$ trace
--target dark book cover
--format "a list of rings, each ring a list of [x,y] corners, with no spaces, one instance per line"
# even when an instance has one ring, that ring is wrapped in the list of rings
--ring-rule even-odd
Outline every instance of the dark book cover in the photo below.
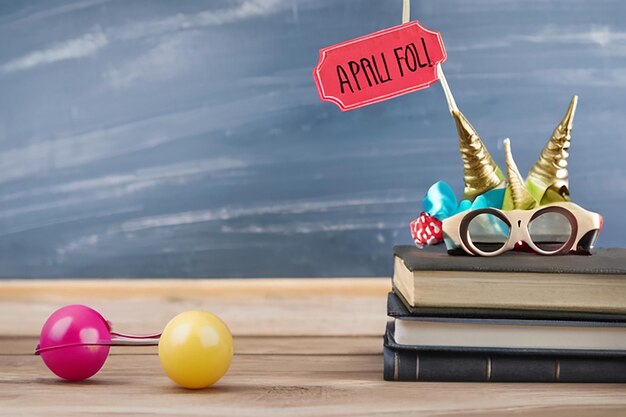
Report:
[[[402,347],[396,344],[393,338],[393,323],[389,323],[386,331],[383,350],[384,362],[384,379],[388,381],[491,382],[570,382],[593,383],[626,383],[626,356],[610,355],[579,355],[574,352],[570,355],[554,353],[535,353],[527,351],[477,349],[464,351],[452,351]]]
[[[387,304],[387,311],[389,316],[395,318],[420,317],[445,317],[499,319],[544,320],[585,321],[626,322],[626,314],[583,312],[578,312],[555,310],[550,311],[546,310],[529,310],[481,308],[461,308],[411,307],[398,291],[392,291],[388,293]]]
[[[586,274],[626,275],[626,248],[602,248],[595,250],[592,256],[579,255],[543,256],[532,253],[510,251],[494,257],[485,257],[465,255],[449,255],[444,245],[428,246],[422,249],[415,246],[403,245],[394,247],[394,255],[402,258],[406,266],[410,271],[423,270],[451,271],[486,272],[524,272]]]

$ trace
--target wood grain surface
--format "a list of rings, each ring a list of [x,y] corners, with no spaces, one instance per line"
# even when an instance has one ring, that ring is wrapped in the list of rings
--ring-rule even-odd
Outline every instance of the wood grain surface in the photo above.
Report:
[[[58,281],[13,281],[0,284],[0,415],[57,416],[165,415],[188,416],[204,415],[227,416],[387,416],[403,414],[426,416],[626,416],[626,385],[592,384],[395,383],[382,381],[382,337],[385,321],[385,295],[389,287],[389,279],[286,280]],[[161,329],[173,315],[194,307],[214,311],[229,324],[235,336],[235,356],[230,371],[217,385],[205,390],[191,391],[177,387],[162,373],[155,347],[115,347],[101,372],[90,380],[79,383],[63,382],[52,375],[32,352],[36,344],[38,331],[49,314],[60,305],[79,302],[96,307],[121,331],[149,332]]]

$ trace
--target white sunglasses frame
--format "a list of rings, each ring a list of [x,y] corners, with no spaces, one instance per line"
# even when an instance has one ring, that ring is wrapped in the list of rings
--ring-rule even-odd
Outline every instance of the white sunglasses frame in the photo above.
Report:
[[[494,208],[488,208],[464,211],[453,216],[443,220],[443,226],[444,239],[449,251],[461,247],[469,255],[486,256],[496,256],[515,248],[516,243],[521,241],[525,243],[535,252],[541,255],[563,255],[576,250],[582,238],[590,232],[596,230],[595,236],[584,251],[592,250],[602,225],[602,216],[597,213],[591,212],[571,202],[564,202],[542,206],[532,210],[515,210],[505,211]],[[571,227],[571,234],[569,239],[559,248],[550,252],[540,248],[533,242],[528,228],[532,220],[547,212],[556,212],[562,214],[569,220]],[[468,225],[475,217],[486,212],[495,215],[509,226],[509,234],[505,243],[499,249],[490,252],[481,250],[471,241]],[[450,248],[452,242],[457,248]]]

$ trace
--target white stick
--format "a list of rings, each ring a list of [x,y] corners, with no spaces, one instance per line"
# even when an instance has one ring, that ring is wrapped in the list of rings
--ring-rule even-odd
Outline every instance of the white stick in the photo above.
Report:
[[[446,79],[445,75],[442,68],[439,63],[437,66],[438,77],[444,91],[448,105],[450,113],[454,110],[458,111],[458,108]]]
[[[409,22],[410,18],[410,0],[403,0],[403,4],[402,21],[403,24]]]
[[[448,105],[450,113],[454,110],[458,111],[458,108],[446,79],[445,75],[442,68],[438,63],[437,68],[438,77],[442,86]],[[402,22],[403,24],[409,22],[410,18],[410,0],[403,0]]]

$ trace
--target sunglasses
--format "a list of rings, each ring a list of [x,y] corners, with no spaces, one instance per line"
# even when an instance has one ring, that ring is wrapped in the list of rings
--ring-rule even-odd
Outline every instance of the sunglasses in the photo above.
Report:
[[[602,226],[602,215],[588,211],[571,202],[565,202],[543,206],[533,210],[516,210],[504,211],[493,208],[486,208],[462,212],[443,220],[444,240],[449,253],[454,254],[464,253],[480,256],[495,256],[510,250],[526,249],[542,255],[563,255],[572,252],[578,254],[590,254]]]
[[[232,336],[228,328],[216,315],[203,311],[190,311],[182,313],[175,317],[167,324],[162,333],[146,335],[131,335],[113,331],[111,323],[95,310],[83,305],[69,305],[56,310],[46,321],[41,331],[39,342],[35,350],[35,355],[39,355],[47,367],[59,377],[71,381],[79,381],[87,379],[96,374],[103,366],[108,356],[111,346],[158,346],[159,358],[165,373],[178,384],[188,388],[203,388],[216,382],[229,368],[233,354]]]

